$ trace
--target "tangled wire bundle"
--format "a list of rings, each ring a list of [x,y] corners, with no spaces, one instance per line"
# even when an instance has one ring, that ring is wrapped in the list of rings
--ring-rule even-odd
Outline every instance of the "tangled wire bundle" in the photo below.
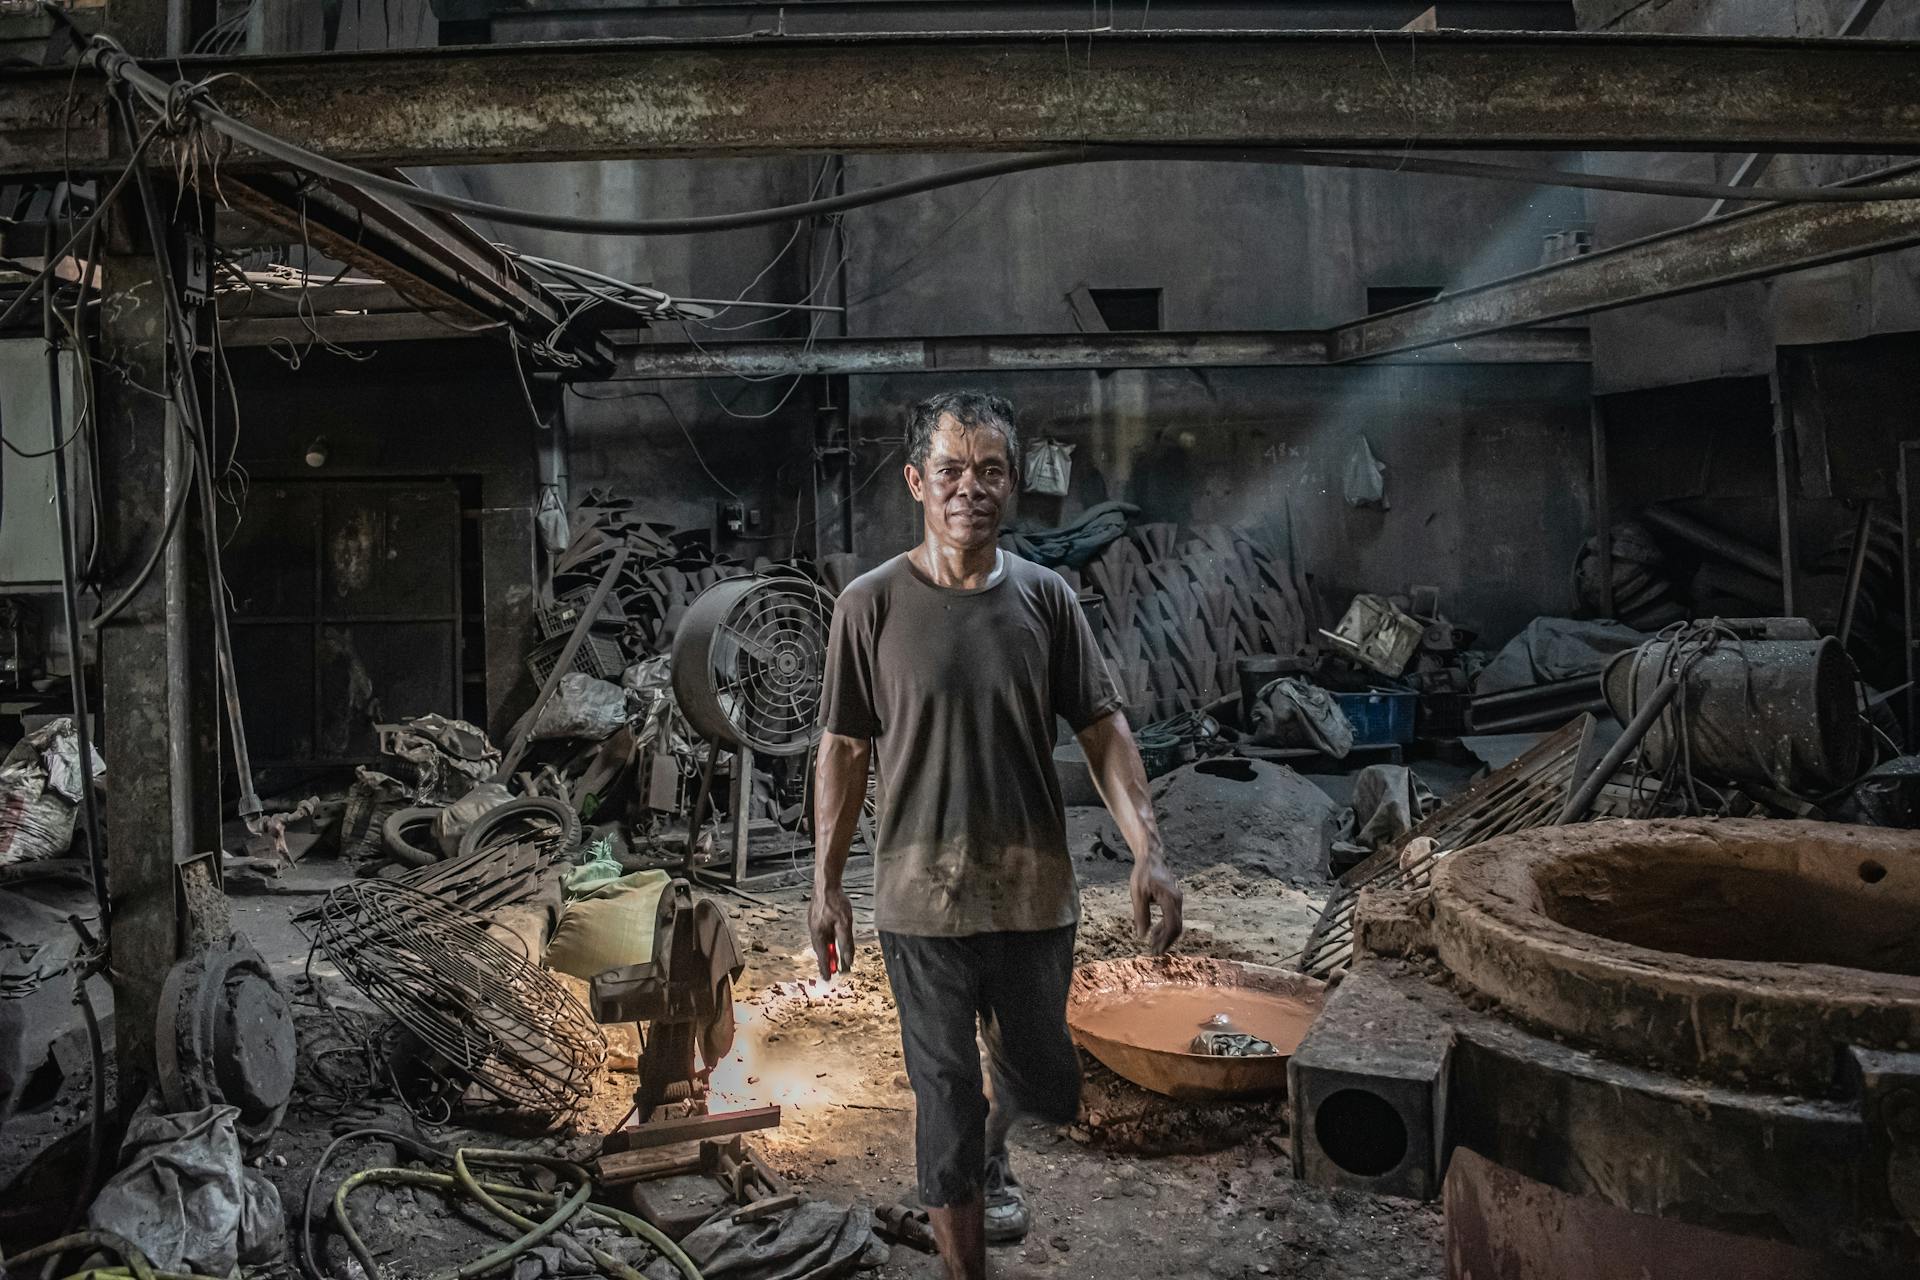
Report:
[[[549,1116],[576,1106],[606,1053],[605,1037],[577,1001],[552,976],[490,935],[484,916],[394,881],[360,880],[333,889],[322,902],[313,943],[345,977],[438,1056],[437,1069],[453,1081],[474,1084],[504,1102]]]

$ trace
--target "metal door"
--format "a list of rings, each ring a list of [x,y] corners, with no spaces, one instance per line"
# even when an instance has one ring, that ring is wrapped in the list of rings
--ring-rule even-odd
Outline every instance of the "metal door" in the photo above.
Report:
[[[461,714],[460,498],[452,481],[290,481],[257,483],[224,558],[231,595],[235,665],[255,767],[364,764],[379,759],[373,725],[430,712]]]

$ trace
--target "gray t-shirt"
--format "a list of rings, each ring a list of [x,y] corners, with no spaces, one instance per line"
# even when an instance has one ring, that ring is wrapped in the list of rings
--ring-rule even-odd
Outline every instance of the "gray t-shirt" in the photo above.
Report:
[[[831,629],[821,719],[827,732],[872,741],[877,778],[876,925],[887,932],[932,936],[1051,929],[1078,921],[1078,895],[1066,842],[1063,798],[1052,758],[1056,714],[1079,732],[1122,705],[1090,629],[1070,589],[1057,573],[1008,553],[1003,574],[985,587],[964,590],[936,587],[902,554],[855,580],[839,597]]]

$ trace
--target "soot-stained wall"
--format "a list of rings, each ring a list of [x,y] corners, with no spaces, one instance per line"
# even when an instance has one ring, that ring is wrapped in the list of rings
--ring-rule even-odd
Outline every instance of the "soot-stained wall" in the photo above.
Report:
[[[1026,516],[1049,524],[1111,494],[1140,504],[1146,520],[1238,523],[1293,515],[1301,555],[1336,613],[1354,591],[1440,585],[1450,614],[1499,641],[1537,614],[1567,609],[1569,565],[1587,522],[1586,368],[1499,366],[1061,373],[851,378],[855,551],[866,565],[905,548],[917,532],[899,479],[897,441],[911,402],[944,386],[981,386],[1014,398],[1032,430],[1076,444],[1076,492],[1067,502],[1028,500]],[[849,214],[826,262],[846,256],[847,329],[858,336],[1064,332],[1077,324],[1067,296],[1074,288],[1159,288],[1164,329],[1317,328],[1364,313],[1369,286],[1455,286],[1534,266],[1544,234],[1576,224],[1584,213],[1578,195],[1397,175],[1173,164],[1086,167],[943,191]],[[752,386],[727,381],[584,386],[567,400],[573,490],[598,482],[643,495],[663,519],[704,524],[723,483],[769,514],[760,539],[728,547],[739,555],[780,554],[797,515],[807,550],[816,379]],[[742,207],[773,195],[739,166],[708,169],[705,184],[652,192],[654,210]],[[1362,433],[1390,469],[1391,512],[1354,511],[1340,499],[1340,471]],[[749,282],[785,243],[778,235],[728,260],[691,254],[679,265],[686,278]],[[952,157],[849,157],[846,186],[856,190],[956,163]],[[800,297],[813,279],[798,245],[765,276],[760,297]],[[771,414],[759,423],[719,411],[717,399],[743,414]]]
[[[1048,525],[1108,497],[1140,504],[1147,520],[1260,525],[1291,532],[1296,555],[1311,576],[1327,627],[1357,591],[1399,592],[1411,584],[1438,586],[1447,616],[1499,643],[1539,613],[1564,613],[1570,606],[1570,566],[1590,523],[1586,370],[1577,368],[1383,368],[1001,375],[990,384],[1014,400],[1029,438],[1050,436],[1075,445],[1073,493],[1064,500],[1023,494],[1019,514]],[[855,529],[861,556],[867,563],[904,549],[918,536],[918,512],[905,491],[896,443],[863,447],[855,478],[866,481]],[[864,380],[857,388],[853,421],[862,437],[897,437],[908,406],[924,395],[977,380],[923,376]],[[1387,510],[1355,509],[1343,497],[1343,472],[1363,436],[1386,469]]]

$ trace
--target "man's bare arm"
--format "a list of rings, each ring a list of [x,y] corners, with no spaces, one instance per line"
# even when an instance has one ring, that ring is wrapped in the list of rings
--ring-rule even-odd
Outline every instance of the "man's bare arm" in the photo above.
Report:
[[[821,736],[815,772],[815,862],[813,894],[809,912],[809,930],[823,980],[837,973],[853,969],[853,926],[851,905],[841,885],[857,821],[865,799],[871,746],[870,741],[827,732]]]
[[[1146,939],[1150,953],[1162,954],[1179,938],[1183,929],[1183,894],[1166,863],[1143,764],[1124,712],[1117,711],[1093,723],[1077,735],[1096,788],[1135,857],[1130,886],[1136,934]],[[1158,922],[1152,921],[1153,907],[1160,909]]]

